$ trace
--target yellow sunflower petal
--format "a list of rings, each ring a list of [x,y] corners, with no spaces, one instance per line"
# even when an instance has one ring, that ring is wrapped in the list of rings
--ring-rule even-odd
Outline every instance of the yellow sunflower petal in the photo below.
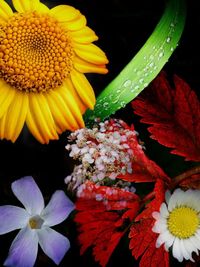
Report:
[[[84,73],[92,73],[90,72],[94,73],[105,74],[109,71],[108,70],[105,65],[98,65],[90,63],[78,57],[75,57],[74,60],[74,66],[79,72]]]
[[[13,15],[13,12],[9,5],[4,1],[2,0],[0,2],[0,22],[3,23],[1,22],[6,22],[9,17]]]
[[[68,103],[66,100],[66,99],[68,96],[68,88],[67,88],[64,83],[61,87],[57,88],[56,93],[57,91],[57,100],[56,98],[57,104],[60,104],[60,108],[62,109],[62,113],[65,118],[70,126],[69,130],[73,130],[72,131],[77,129],[80,128],[81,122],[79,126],[79,122],[75,113],[68,105]],[[58,95],[60,96],[58,99]],[[73,103],[75,102],[73,99]]]
[[[20,13],[23,13],[29,11],[33,11],[37,10],[40,3],[40,1],[38,0],[12,0],[14,8]]]
[[[15,142],[19,135],[24,125],[25,120],[28,108],[28,95],[24,93],[18,92],[17,92],[15,96],[15,98],[12,102],[7,112],[6,111],[4,126],[4,132],[5,138],[12,141],[13,142]]]
[[[73,41],[77,42],[78,43],[86,43],[84,44],[90,43],[94,41],[98,40],[98,38],[93,30],[92,30],[88,27],[87,26],[85,27],[80,30],[71,32],[70,35],[72,37]]]
[[[88,108],[83,102],[77,92],[71,80],[72,79],[67,79],[65,82],[65,83],[67,90],[69,90],[70,91],[78,106],[80,110],[81,114],[83,114],[86,110]]]
[[[50,10],[49,9],[45,4],[41,3],[39,3],[37,10],[38,12],[45,13],[49,13]]]
[[[6,138],[5,135],[5,131],[6,117],[7,114],[4,114],[2,118],[0,120],[0,139],[2,139]]]
[[[34,118],[34,115],[28,110],[27,116],[26,119],[26,123],[29,129],[32,134],[40,143],[44,144],[45,142],[45,137],[44,139],[38,127]]]
[[[84,126],[84,122],[82,116],[81,109],[80,109],[76,100],[76,98],[74,98],[72,93],[70,91],[67,86],[67,83],[64,83],[62,87],[59,90],[60,95],[62,95],[63,99],[65,102],[67,106],[70,110],[76,121],[78,125],[78,128],[83,128]]]
[[[63,22],[68,22],[77,18],[80,14],[79,10],[78,10],[71,6],[65,5],[59,5],[54,7],[50,10],[50,14],[55,17],[58,21]]]
[[[77,92],[84,103],[91,109],[95,108],[94,107],[95,101],[95,97],[93,89],[90,84],[86,78],[83,74],[78,72],[74,70],[71,73],[71,77],[73,84],[77,91]]]
[[[27,114],[27,118],[26,122],[28,127],[32,133],[37,139],[37,136],[42,136],[43,140],[44,143],[48,143],[50,139],[58,139],[58,136],[56,130],[55,124],[45,96],[43,94],[39,94],[35,95],[34,93],[29,95],[29,109]],[[33,124],[30,122],[34,122]],[[36,132],[36,128],[37,126],[37,130]],[[37,135],[34,134],[37,133]]]
[[[81,15],[80,15],[75,19],[71,21],[67,22],[64,22],[60,24],[64,27],[62,28],[64,28],[68,31],[76,31],[80,30],[85,27],[87,22],[85,16]]]
[[[71,121],[68,115],[69,114],[68,109],[61,96],[56,91],[52,91],[48,94],[47,95],[47,100],[53,117],[56,124],[57,130],[60,133],[66,130],[67,129],[74,129],[73,120]]]
[[[108,60],[105,54],[100,48],[93,44],[86,44],[88,45],[74,43],[74,49],[77,55],[81,58],[91,63],[98,64],[107,64],[108,62]]]
[[[12,101],[15,95],[15,90],[5,83],[4,81],[0,80],[0,118],[2,117],[5,112],[6,114],[6,112]]]

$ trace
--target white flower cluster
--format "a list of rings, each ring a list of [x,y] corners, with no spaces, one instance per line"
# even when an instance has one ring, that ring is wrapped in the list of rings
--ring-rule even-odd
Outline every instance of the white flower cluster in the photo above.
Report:
[[[66,145],[66,149],[70,151],[69,156],[76,160],[78,159],[81,163],[81,164],[75,167],[73,173],[65,178],[66,184],[73,183],[73,188],[77,188],[81,184],[87,179],[97,183],[109,178],[109,179],[113,180],[119,175],[123,175],[127,173],[132,173],[132,164],[133,152],[128,145],[128,141],[131,137],[135,137],[137,133],[131,130],[124,127],[124,122],[120,120],[112,120],[99,123],[97,127],[90,129],[85,128],[77,130],[70,135],[69,140],[75,143]]]

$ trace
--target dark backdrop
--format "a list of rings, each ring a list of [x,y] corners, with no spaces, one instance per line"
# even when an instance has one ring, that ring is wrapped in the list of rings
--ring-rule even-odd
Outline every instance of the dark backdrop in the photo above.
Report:
[[[50,1],[41,1],[51,6],[62,4],[69,4],[79,9],[87,17],[88,25],[99,35],[99,41],[95,43],[102,48],[106,53],[110,62],[108,66],[110,73],[106,75],[92,74],[87,75],[97,95],[119,72],[137,52],[142,46],[153,30],[162,14],[165,6],[165,0],[141,0],[137,1],[131,0],[80,0],[58,1],[52,0]],[[63,179],[72,171],[73,165],[65,149],[68,132],[63,133],[58,141],[52,141],[47,145],[40,145],[29,133],[25,127],[23,132],[18,139],[15,144],[5,140],[0,141],[0,205],[10,204],[15,205],[19,205],[12,193],[10,186],[13,181],[23,176],[32,175],[41,189],[47,202],[54,191],[58,189],[66,189]],[[200,45],[199,36],[200,22],[198,1],[188,1],[188,13],[185,29],[179,45],[170,59],[163,69],[171,76],[175,73],[187,81],[197,93],[199,95],[200,82],[199,75],[199,63],[200,59],[199,50]],[[116,117],[124,118],[129,123],[134,122],[136,126],[136,130],[140,132],[140,139],[144,141],[147,149],[147,154],[161,166],[170,175],[176,175],[190,167],[189,163],[183,161],[183,159],[170,154],[168,150],[150,139],[145,126],[140,124],[138,119],[135,115],[134,117],[129,104],[125,109],[116,113]],[[54,228],[69,237],[72,246],[71,250],[67,253],[60,266],[77,267],[86,267],[99,266],[94,261],[90,250],[82,257],[79,256],[79,247],[76,238],[77,235],[75,226],[70,219]],[[129,252],[127,238],[124,238],[113,255],[108,266],[137,266]],[[13,232],[0,237],[0,266],[2,265],[12,241],[17,232]],[[40,250],[36,266],[56,266]]]

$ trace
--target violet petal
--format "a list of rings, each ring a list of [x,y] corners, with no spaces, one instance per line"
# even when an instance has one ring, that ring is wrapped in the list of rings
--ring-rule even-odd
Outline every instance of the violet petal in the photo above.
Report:
[[[42,211],[41,216],[44,220],[45,221],[44,224],[49,226],[53,226],[58,224],[65,220],[71,212],[75,207],[75,206],[73,203],[66,195],[63,190],[57,190],[52,196],[48,204],[44,210]]]
[[[40,230],[37,231],[40,245],[45,254],[53,260],[57,265],[59,264],[70,247],[70,244],[68,239],[59,233],[52,229],[48,227],[45,227]]]
[[[0,234],[4,234],[12,231],[18,229],[25,227],[27,224],[29,219],[29,215],[27,211],[24,209],[19,207],[8,205],[3,205],[5,206],[0,206]]]
[[[40,214],[44,207],[44,200],[41,192],[34,180],[31,176],[26,176],[12,183],[12,190],[15,195],[20,201],[31,215]]]
[[[38,238],[37,234],[35,230],[32,230],[28,227],[21,229],[20,231],[13,241],[9,251],[9,254],[5,262],[4,261],[4,266],[15,267],[33,267],[36,260],[38,249]]]

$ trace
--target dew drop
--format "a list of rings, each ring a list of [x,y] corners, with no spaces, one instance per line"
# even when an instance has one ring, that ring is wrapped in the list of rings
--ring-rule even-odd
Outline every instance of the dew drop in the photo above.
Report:
[[[104,108],[107,109],[109,105],[109,103],[108,102],[104,102],[103,105]]]
[[[120,105],[123,109],[126,105],[126,102],[124,101],[123,100],[120,104]]]
[[[174,51],[174,48],[172,47],[169,49],[172,51]]]
[[[115,104],[119,101],[119,96],[116,97],[116,98],[112,100],[112,103]]]
[[[100,107],[100,104],[98,103],[96,103],[95,107],[98,108]]]
[[[167,37],[166,42],[169,43],[170,43],[171,39],[171,37]]]
[[[160,52],[159,55],[160,58],[164,56],[164,52]]]
[[[152,60],[154,59],[154,56],[152,55],[150,55],[149,59]]]
[[[115,92],[118,94],[122,91],[119,89]]]
[[[138,90],[140,88],[139,85],[137,85],[133,88],[136,90]]]
[[[175,24],[173,22],[169,25],[172,27],[175,27]]]
[[[124,82],[123,86],[125,87],[129,87],[131,85],[132,81],[130,80],[128,80]]]
[[[112,100],[113,98],[113,94],[111,94],[107,97]]]
[[[148,85],[148,83],[144,83],[144,87],[147,87]]]
[[[142,84],[144,81],[144,79],[142,78],[138,81]]]
[[[152,68],[154,66],[154,62],[152,62],[148,65]]]

